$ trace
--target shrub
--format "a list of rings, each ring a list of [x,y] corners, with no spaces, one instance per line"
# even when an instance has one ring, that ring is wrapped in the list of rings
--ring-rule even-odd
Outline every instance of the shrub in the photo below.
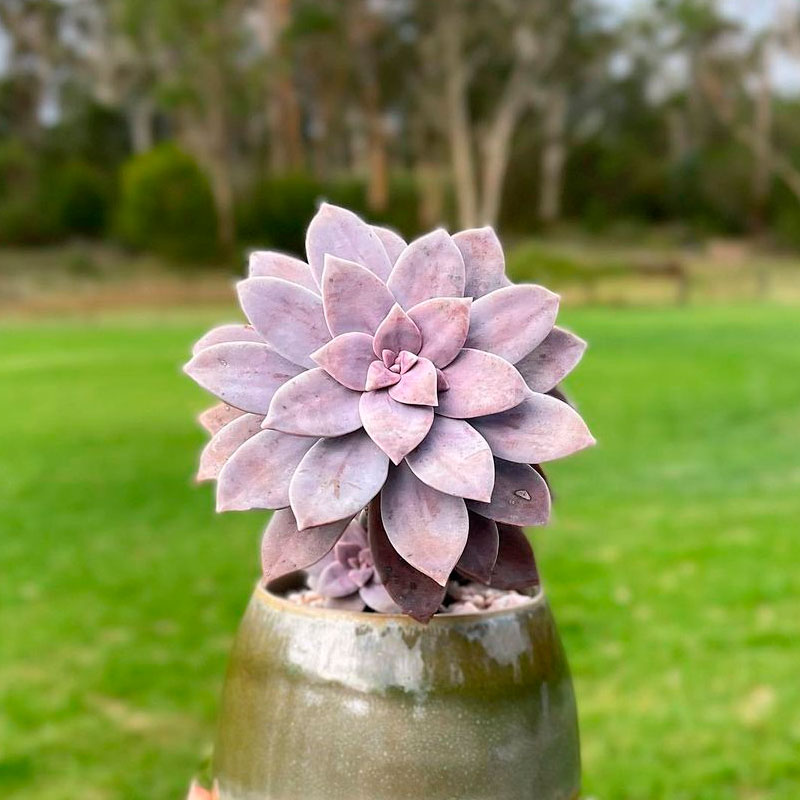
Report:
[[[36,160],[30,151],[18,140],[7,140],[0,143],[0,244],[39,244],[52,240],[58,234],[58,226],[51,209],[46,202],[42,202],[40,191],[39,168]]]
[[[408,175],[393,176],[390,185],[388,208],[384,212],[376,213],[367,208],[365,182],[358,178],[338,179],[323,183],[306,174],[293,174],[266,178],[255,185],[238,205],[237,224],[240,237],[247,243],[261,247],[267,246],[303,256],[306,220],[313,215],[319,202],[325,200],[351,209],[373,222],[388,225],[409,239],[419,232],[418,209],[418,192],[413,178]]]
[[[91,165],[81,161],[71,161],[52,171],[51,180],[46,182],[43,187],[43,205],[51,209],[54,218],[60,230],[65,233],[89,236],[101,236],[105,231],[108,219],[111,190],[109,178]]]
[[[207,178],[192,158],[172,145],[166,144],[131,159],[123,165],[117,227],[119,235],[126,244],[138,248],[151,250],[175,261],[210,261],[218,252],[217,219],[213,198]]]

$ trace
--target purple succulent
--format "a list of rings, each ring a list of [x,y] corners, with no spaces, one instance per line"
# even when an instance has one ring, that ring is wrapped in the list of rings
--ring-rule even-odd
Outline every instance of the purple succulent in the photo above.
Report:
[[[455,568],[471,579],[516,588],[536,582],[535,567],[520,542],[520,526],[545,524],[550,514],[550,493],[540,471],[532,466],[568,455],[595,443],[580,415],[566,403],[548,394],[578,363],[586,343],[555,325],[559,297],[541,286],[511,285],[505,275],[503,250],[492,228],[468,230],[452,235],[439,229],[407,245],[397,234],[367,224],[347,210],[324,204],[311,222],[306,239],[308,263],[278,253],[262,252],[251,255],[249,277],[238,285],[239,299],[250,324],[217,327],[199,341],[185,371],[224,402],[205,413],[203,423],[215,433],[201,456],[199,479],[217,479],[217,510],[278,509],[266,530],[262,561],[267,579],[310,566],[329,553],[358,513],[369,506],[369,545],[382,586],[405,613],[425,620],[439,608],[449,576]],[[518,576],[512,587],[505,572]]]
[[[394,601],[382,584],[375,567],[366,532],[361,524],[354,519],[329,553],[318,562],[307,569],[309,587],[324,598],[327,607],[361,611],[367,608],[383,613],[400,613],[401,609]]]

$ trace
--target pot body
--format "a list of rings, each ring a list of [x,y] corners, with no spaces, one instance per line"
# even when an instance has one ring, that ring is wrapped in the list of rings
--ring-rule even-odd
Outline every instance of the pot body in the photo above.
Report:
[[[356,613],[301,607],[257,586],[236,638],[225,683],[214,763],[222,800],[570,800],[578,796],[580,775],[579,741],[573,688],[553,617],[542,593],[522,607],[479,615],[437,616],[425,627],[403,616]]]

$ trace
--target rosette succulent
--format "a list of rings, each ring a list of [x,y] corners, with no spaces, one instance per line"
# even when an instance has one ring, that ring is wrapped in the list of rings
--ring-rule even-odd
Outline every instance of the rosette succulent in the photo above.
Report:
[[[402,610],[393,600],[383,585],[377,572],[365,529],[359,522],[353,520],[330,552],[307,570],[309,587],[325,607],[361,611],[367,608],[383,613],[398,613]]]
[[[186,373],[223,401],[201,417],[213,436],[202,455],[198,478],[217,480],[217,510],[277,509],[265,532],[261,556],[266,580],[312,565],[330,553],[361,510],[367,508],[367,536],[376,575],[393,602],[406,613],[425,621],[439,608],[452,570],[495,587],[519,588],[536,583],[535,563],[520,526],[545,524],[550,514],[550,492],[538,465],[585,448],[595,442],[577,411],[550,393],[579,361],[586,343],[555,325],[559,297],[540,285],[511,285],[505,275],[503,249],[491,227],[450,234],[440,228],[408,244],[394,232],[370,225],[346,210],[325,203],[310,223],[306,238],[307,262],[279,253],[257,252],[251,255],[249,277],[238,284],[239,301],[250,324],[223,325],[209,332],[196,345]]]

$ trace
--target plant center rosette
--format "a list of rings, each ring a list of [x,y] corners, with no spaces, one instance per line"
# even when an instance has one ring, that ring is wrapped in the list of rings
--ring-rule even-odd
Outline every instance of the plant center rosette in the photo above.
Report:
[[[262,557],[265,580],[312,567],[327,557],[327,577],[342,578],[350,589],[369,571],[369,580],[352,592],[375,610],[398,610],[425,622],[440,607],[452,571],[497,588],[523,589],[537,583],[535,561],[521,527],[548,522],[551,496],[539,466],[595,443],[580,415],[557,394],[556,385],[574,368],[586,347],[581,339],[555,325],[559,297],[539,285],[513,285],[506,279],[502,247],[491,227],[450,234],[440,228],[407,245],[395,232],[368,224],[347,210],[324,204],[309,225],[306,242],[308,263],[274,251],[251,254],[249,277],[238,284],[238,297],[249,324],[222,325],[198,341],[186,373],[222,401],[200,417],[213,436],[202,453],[198,479],[217,481],[217,510],[276,509],[263,538]]]

